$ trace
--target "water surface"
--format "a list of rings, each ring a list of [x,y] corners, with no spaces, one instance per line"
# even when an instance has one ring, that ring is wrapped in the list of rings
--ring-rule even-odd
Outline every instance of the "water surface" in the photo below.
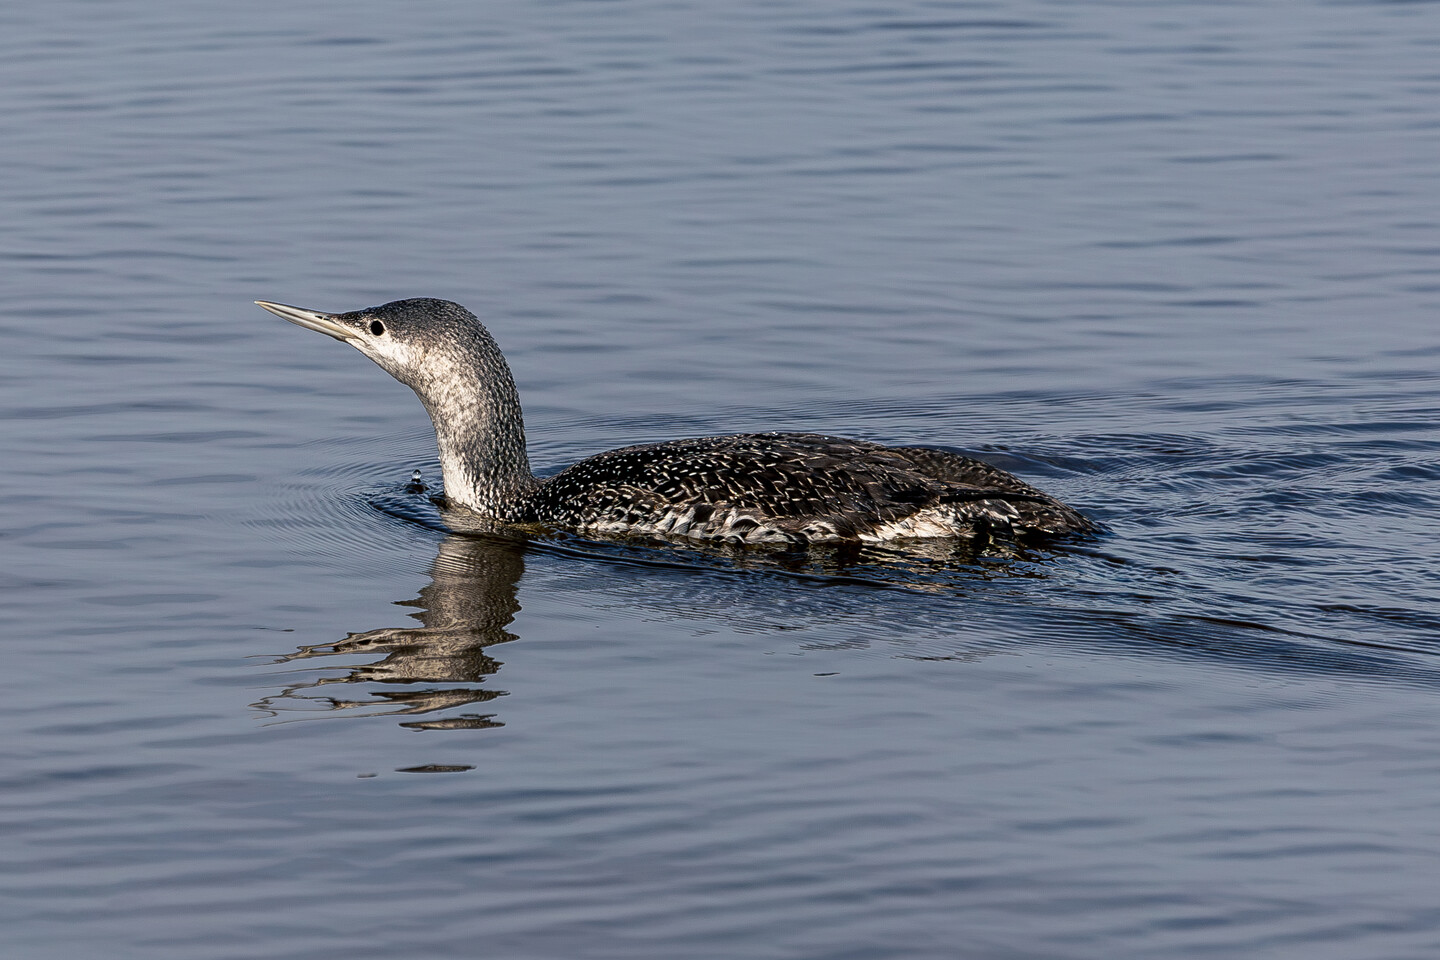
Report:
[[[1440,20],[1431,4],[752,3],[711,8],[640,2],[358,4],[337,12],[268,2],[241,11],[60,2],[0,14],[4,362],[0,362],[4,643],[0,888],[7,954],[28,958],[456,957],[555,958],[1428,958],[1440,948],[1440,794],[1436,318],[1440,313]],[[815,556],[786,563],[600,544],[447,534],[407,479],[438,476],[429,424],[413,395],[346,346],[280,322],[250,304],[256,297],[337,310],[422,294],[460,300],[485,318],[516,370],[539,471],[621,444],[743,430],[802,429],[964,450],[1010,468],[1107,524],[1106,537],[1020,554]]]

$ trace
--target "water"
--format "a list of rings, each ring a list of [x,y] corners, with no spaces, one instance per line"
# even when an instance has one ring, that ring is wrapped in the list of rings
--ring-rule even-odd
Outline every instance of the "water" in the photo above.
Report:
[[[0,685],[0,905],[6,958],[944,958],[1430,958],[1440,949],[1440,733],[1437,312],[1440,308],[1440,17],[1432,4],[639,3],[192,6],[58,2],[0,13],[3,257],[0,529],[5,668]],[[993,458],[1107,523],[1107,537],[1019,557],[812,557],[786,565],[680,552],[448,536],[405,485],[413,469],[437,477],[428,422],[411,394],[346,346],[270,318],[253,298],[343,310],[414,294],[457,299],[485,317],[518,374],[538,470],[624,443],[742,430],[814,429],[893,442],[936,442]]]

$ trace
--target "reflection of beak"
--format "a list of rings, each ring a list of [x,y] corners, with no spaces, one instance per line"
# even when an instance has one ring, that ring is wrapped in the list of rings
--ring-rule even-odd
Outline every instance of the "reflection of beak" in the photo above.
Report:
[[[257,299],[255,303],[270,312],[293,323],[343,341],[359,339],[355,331],[337,320],[335,315]]]

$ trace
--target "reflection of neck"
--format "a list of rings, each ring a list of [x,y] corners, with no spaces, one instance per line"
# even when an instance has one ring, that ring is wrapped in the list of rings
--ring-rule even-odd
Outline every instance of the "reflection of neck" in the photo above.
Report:
[[[447,499],[487,517],[502,520],[518,519],[518,499],[537,484],[529,468],[522,413],[514,381],[505,360],[487,334],[459,354],[431,360],[435,373],[418,391],[435,428]]]
[[[451,631],[458,637],[463,636],[473,643],[488,644],[514,639],[505,629],[520,608],[517,598],[517,587],[524,571],[522,543],[485,536],[452,536],[442,541],[431,569],[432,582],[422,589],[418,598],[406,604],[420,608],[417,617],[429,632]]]

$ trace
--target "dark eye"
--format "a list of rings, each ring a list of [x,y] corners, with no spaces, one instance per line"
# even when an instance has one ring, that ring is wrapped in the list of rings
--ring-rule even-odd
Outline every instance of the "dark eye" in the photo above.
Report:
[[[385,326],[380,320],[372,320],[369,325],[369,331],[375,336],[379,336],[385,333]]]

